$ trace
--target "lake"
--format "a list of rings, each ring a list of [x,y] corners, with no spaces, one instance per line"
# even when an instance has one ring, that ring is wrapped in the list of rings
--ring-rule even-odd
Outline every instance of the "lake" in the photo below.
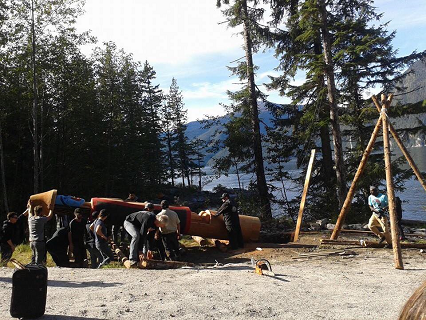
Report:
[[[396,192],[396,196],[399,196],[403,202],[402,206],[403,210],[403,219],[426,221],[426,192],[415,177],[405,182],[405,190],[402,192]],[[217,179],[213,179],[211,175],[203,176],[203,190],[211,191],[215,187],[220,184],[228,188],[238,188],[237,174],[230,174],[227,176],[222,176]],[[410,154],[421,172],[426,172],[426,147],[409,148]],[[296,186],[290,181],[286,181],[285,186],[287,190],[287,195],[290,200],[301,194],[302,186]],[[255,174],[247,174],[239,176],[243,188],[245,188],[249,185],[251,181],[255,180]],[[394,159],[402,154],[399,150],[394,150],[393,159]],[[300,170],[289,170],[289,174],[298,174]],[[279,214],[278,208],[273,208],[275,215]],[[279,187],[280,183],[274,182],[273,185]],[[404,167],[409,168],[408,163]]]

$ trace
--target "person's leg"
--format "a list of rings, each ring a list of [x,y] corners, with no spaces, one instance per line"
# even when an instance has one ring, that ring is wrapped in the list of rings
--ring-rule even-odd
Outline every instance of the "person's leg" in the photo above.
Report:
[[[229,240],[229,244],[231,248],[232,249],[238,249],[238,243],[236,237],[235,229],[230,225],[227,225],[226,227],[228,234]]]
[[[7,244],[1,244],[1,265],[6,265],[7,263],[11,258],[13,253],[9,245]]]
[[[98,243],[97,242],[96,247],[100,253],[102,257],[101,259],[102,259],[101,263],[98,266],[98,268],[100,268],[104,265],[108,264],[110,262],[110,258],[107,253],[107,251],[105,245],[107,246],[107,243]]]
[[[32,253],[31,264],[35,264],[36,262],[36,253],[37,255],[36,250],[36,242],[30,242],[30,247],[32,251]]]
[[[37,241],[39,242],[34,242],[35,252],[35,264],[43,265],[44,264],[45,254],[45,242],[43,241]]]
[[[385,238],[387,243],[390,245],[392,244],[392,240],[391,235],[389,229],[389,224],[388,220],[386,216],[381,217],[383,218],[378,219],[378,220],[383,231],[383,235]]]
[[[401,220],[402,219],[398,219],[397,221],[399,233],[400,240],[404,240],[406,239],[402,225]]]
[[[179,258],[179,244],[176,233],[172,233],[167,235],[168,240],[168,244],[172,260],[178,260]]]
[[[381,226],[380,222],[377,220],[380,220],[376,217],[373,213],[369,220],[368,227],[370,230],[380,238],[384,237],[383,236],[383,235],[378,229],[379,226]]]
[[[80,244],[74,244],[74,255],[75,263],[78,268],[82,268],[84,263],[85,255],[85,250],[84,245]]]
[[[98,258],[97,249],[93,246],[95,245],[89,244],[87,248],[89,252],[91,264],[90,267],[94,269],[95,268],[97,268],[99,263],[98,262]]]
[[[140,230],[139,230],[131,223],[127,221],[124,221],[124,229],[128,232],[131,237],[130,248],[129,256],[129,260],[137,262],[139,260],[138,257],[139,246],[140,234]]]

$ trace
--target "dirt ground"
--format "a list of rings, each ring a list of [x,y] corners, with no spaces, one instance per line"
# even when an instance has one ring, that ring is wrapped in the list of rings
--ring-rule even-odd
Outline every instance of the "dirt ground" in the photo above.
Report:
[[[188,247],[184,259],[196,263],[196,267],[170,270],[112,269],[85,269],[49,268],[49,277],[46,313],[41,319],[137,319],[141,318],[160,319],[356,319],[396,319],[404,303],[412,293],[426,278],[426,254],[417,249],[403,249],[404,270],[394,269],[392,250],[349,247],[354,254],[344,256],[328,254],[344,251],[345,247],[314,247],[325,234],[310,234],[302,237],[300,244],[250,244],[242,251],[223,253],[214,248]],[[0,319],[11,319],[9,312],[12,269],[3,267],[0,271]],[[250,261],[252,257],[257,260],[262,258],[270,261],[275,277],[256,275]],[[323,256],[312,257],[320,252]],[[307,259],[301,255],[310,255]]]

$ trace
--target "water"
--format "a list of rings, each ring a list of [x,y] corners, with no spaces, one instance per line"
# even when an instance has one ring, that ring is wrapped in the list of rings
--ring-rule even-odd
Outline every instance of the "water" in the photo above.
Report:
[[[402,204],[403,212],[403,219],[426,221],[426,192],[415,177],[405,182],[405,190],[401,192],[396,192],[395,195],[400,197],[403,202]],[[230,174],[227,176],[222,176],[216,179],[211,174],[203,178],[203,190],[211,191],[215,187],[220,184],[228,188],[234,188],[238,189],[238,180],[236,174]],[[419,147],[417,148],[410,148],[409,152],[421,172],[426,172],[426,147]],[[287,196],[290,200],[301,194],[303,186],[296,186],[292,181],[285,181],[285,187],[287,190]],[[240,180],[242,188],[247,188],[251,181],[255,180],[255,174],[246,174],[240,176]],[[401,155],[400,150],[395,150],[392,160]],[[300,174],[300,170],[289,170],[289,174]],[[277,187],[281,187],[281,183],[276,182],[271,183]],[[410,168],[407,163],[404,168]]]

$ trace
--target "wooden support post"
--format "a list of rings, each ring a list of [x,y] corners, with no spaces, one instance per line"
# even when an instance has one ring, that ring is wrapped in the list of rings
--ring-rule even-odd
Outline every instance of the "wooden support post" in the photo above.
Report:
[[[417,166],[406,148],[400,138],[398,134],[394,128],[391,123],[388,123],[390,131],[398,146],[405,157],[408,163],[412,169],[418,180],[421,184],[425,191],[426,191],[426,184],[425,180]],[[381,111],[380,105],[375,96],[373,96],[372,99],[376,107],[379,112]]]
[[[350,208],[355,192],[357,183],[363,172],[367,163],[367,160],[372,150],[382,124],[381,118],[379,117],[373,132],[371,136],[368,144],[364,152],[356,173],[353,179],[352,183],[340,212],[334,229],[330,239],[335,241],[339,235],[345,219],[345,217]]]
[[[314,160],[315,156],[315,149],[312,149],[307,171],[305,181],[304,188],[300,205],[297,223],[295,231],[294,239],[293,240],[294,242],[298,241],[299,237],[302,220],[305,203],[308,189],[312,170]]]
[[[394,255],[395,269],[403,269],[403,264],[402,259],[401,248],[399,239],[398,234],[398,228],[396,214],[395,198],[394,193],[394,189],[391,166],[391,160],[389,142],[388,124],[388,120],[387,111],[390,105],[393,96],[389,95],[388,99],[386,99],[385,95],[382,95],[382,107],[381,116],[383,124],[383,136],[384,150],[385,166],[386,174],[387,192],[389,207],[390,220],[392,240],[392,244]]]

